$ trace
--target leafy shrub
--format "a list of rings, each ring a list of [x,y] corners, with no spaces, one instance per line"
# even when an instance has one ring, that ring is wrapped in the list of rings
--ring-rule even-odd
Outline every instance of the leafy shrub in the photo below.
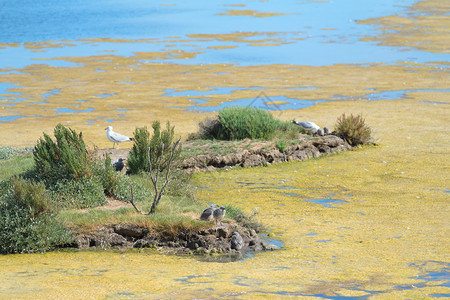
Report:
[[[273,118],[274,117],[265,110],[248,107],[228,107],[219,111],[219,121],[222,127],[218,137],[219,139],[230,140],[236,140],[248,138],[253,139],[271,139],[280,125],[280,121]]]
[[[136,201],[141,201],[147,198],[151,197],[151,193],[144,187],[140,184],[132,181],[129,176],[126,176],[119,172],[115,171],[114,167],[112,166],[110,157],[108,155],[104,164],[97,161],[94,167],[94,173],[96,177],[100,182],[104,189],[104,193],[108,196],[112,196],[120,200],[124,201],[128,201],[131,197],[131,185],[133,185],[133,191],[134,197]]]
[[[346,116],[344,112],[337,120],[335,125],[336,135],[340,136],[346,140],[350,145],[355,146],[369,143],[371,138],[371,128],[365,123],[365,119],[361,115],[353,116],[353,114]]]
[[[143,171],[148,171],[148,149],[150,146],[150,134],[148,131],[146,126],[142,128],[136,128],[134,132],[134,139],[133,146],[128,156],[128,164],[129,170],[131,174],[137,174]]]
[[[33,154],[37,173],[48,185],[62,179],[80,179],[86,177],[90,174],[90,163],[82,136],[82,133],[77,134],[74,130],[67,128],[60,123],[54,128],[55,142],[51,139],[50,136],[44,133],[44,137],[40,138],[33,150]]]
[[[42,214],[50,210],[49,204],[47,198],[45,187],[42,183],[34,183],[34,182],[25,180],[21,178],[14,177],[10,179],[10,183],[13,191],[12,197],[19,205],[23,207],[28,208],[31,216],[37,216]]]
[[[254,139],[271,139],[278,130],[288,132],[289,124],[276,119],[270,114],[267,111],[250,107],[228,107],[220,110],[218,116],[215,118],[207,118],[199,123],[199,130],[198,137],[205,139],[234,140],[238,140],[247,138]]]
[[[158,169],[161,171],[165,170],[168,166],[167,165],[169,157],[174,149],[174,160],[180,157],[181,149],[181,145],[175,150],[175,144],[173,140],[174,136],[174,126],[171,127],[169,120],[166,124],[166,129],[161,131],[161,126],[159,121],[155,121],[152,125],[154,132],[150,142],[150,162],[154,170]],[[161,164],[158,168],[157,162],[161,161]]]
[[[22,179],[16,179],[9,181],[2,181],[0,184],[0,229],[0,254],[15,253],[21,253],[40,252],[52,249],[56,247],[70,244],[74,241],[70,232],[57,222],[53,215],[44,210],[42,205],[43,189],[42,185],[33,184]],[[34,194],[41,200],[33,200],[32,194]],[[36,189],[39,192],[32,192]]]
[[[159,160],[162,165],[158,166],[160,170],[164,170],[167,166],[166,166],[170,153],[174,146],[173,140],[174,134],[174,127],[170,127],[170,122],[167,122],[166,129],[161,131],[161,125],[159,121],[156,121],[152,123],[153,134],[150,140],[149,138],[150,134],[148,132],[146,127],[136,129],[134,135],[134,142],[133,147],[128,156],[128,164],[131,174],[137,174],[141,172],[149,172],[149,150],[150,152],[150,162],[153,169],[157,169],[156,162]],[[174,152],[174,158],[176,159],[180,156],[181,150],[181,146]]]
[[[59,208],[88,208],[106,204],[106,200],[103,187],[100,181],[94,177],[77,180],[67,180],[59,181],[49,188],[52,199]]]

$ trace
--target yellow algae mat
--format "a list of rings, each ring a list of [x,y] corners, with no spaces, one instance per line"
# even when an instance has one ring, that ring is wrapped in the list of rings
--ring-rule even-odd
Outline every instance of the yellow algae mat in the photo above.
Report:
[[[449,211],[450,179],[449,151],[450,147],[450,100],[448,95],[449,77],[445,62],[410,64],[335,65],[322,67],[279,65],[251,66],[216,65],[194,66],[138,62],[150,53],[143,53],[131,58],[108,56],[66,59],[82,65],[68,68],[34,65],[15,73],[0,75],[0,81],[19,83],[8,91],[8,97],[25,99],[10,106],[2,104],[1,116],[21,116],[13,121],[0,123],[0,144],[20,147],[33,145],[43,132],[51,133],[55,125],[60,122],[82,132],[90,146],[111,147],[103,128],[111,124],[117,132],[131,135],[135,127],[150,126],[154,120],[171,121],[177,134],[185,136],[197,130],[198,121],[214,113],[199,113],[189,110],[193,105],[212,106],[241,99],[258,99],[259,92],[251,87],[264,87],[263,99],[278,95],[314,101],[337,99],[300,110],[273,110],[275,116],[284,120],[308,120],[333,127],[336,118],[343,113],[363,114],[373,133],[377,145],[308,161],[275,165],[266,167],[196,174],[192,180],[199,188],[197,198],[201,201],[235,205],[247,213],[257,212],[256,219],[269,229],[269,237],[282,243],[282,250],[256,254],[243,260],[228,263],[208,262],[191,257],[167,256],[154,250],[120,253],[105,251],[71,252],[0,256],[0,298],[44,299],[98,298],[205,299],[209,298],[242,299],[259,297],[274,298],[285,296],[349,299],[356,297],[375,299],[417,299],[449,295],[450,217]],[[165,89],[175,82],[179,91],[203,91],[220,87],[238,88],[227,94],[210,95],[206,104],[195,103],[185,94],[171,94]],[[371,101],[368,93],[399,92],[392,100]],[[436,25],[442,18],[430,15],[416,17],[418,22]],[[377,40],[390,45],[399,43],[388,31]],[[366,21],[379,24],[399,21],[393,18]],[[413,41],[427,33],[413,31]],[[436,35],[429,38],[433,52]],[[42,94],[51,93],[43,102]],[[435,29],[445,39],[449,36]],[[399,26],[407,32],[410,26]]]
[[[196,185],[204,187],[197,195],[199,199],[220,204],[232,203],[248,213],[258,210],[257,219],[270,229],[270,237],[283,242],[283,250],[258,254],[243,261],[227,263],[202,262],[190,257],[165,256],[148,250],[143,253],[125,253],[95,252],[10,255],[0,257],[2,268],[0,296],[25,298],[72,297],[152,297],[157,294],[166,297],[240,297],[296,295],[359,296],[370,295],[375,298],[404,298],[449,293],[448,280],[444,275],[434,277],[429,274],[441,274],[448,267],[449,245],[448,164],[449,134],[449,103],[444,94],[411,94],[409,99],[390,101],[357,101],[319,104],[299,112],[283,112],[287,117],[301,115],[325,123],[343,111],[364,114],[379,143],[377,147],[369,147],[304,162],[274,165],[268,167],[198,174],[193,180]]]

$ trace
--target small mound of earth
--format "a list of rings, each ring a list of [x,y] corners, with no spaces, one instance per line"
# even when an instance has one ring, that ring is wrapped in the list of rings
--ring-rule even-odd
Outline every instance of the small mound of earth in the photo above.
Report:
[[[85,249],[93,247],[98,248],[110,248],[123,250],[130,248],[155,248],[163,250],[169,253],[182,254],[238,253],[252,251],[267,251],[280,249],[279,247],[269,243],[262,238],[252,229],[247,229],[236,224],[232,223],[224,223],[222,226],[204,229],[194,232],[180,232],[176,235],[150,232],[147,228],[133,224],[124,224],[106,225],[100,226],[88,233],[79,233],[77,237],[77,247],[80,249]],[[231,248],[231,237],[234,232],[238,232],[242,237],[245,245],[239,251]]]
[[[326,155],[348,150],[352,148],[345,140],[333,134],[313,137],[304,134],[298,139],[290,140],[286,141],[286,148],[281,151],[274,141],[253,141],[248,139],[241,141],[215,141],[198,143],[196,140],[183,142],[182,149],[195,149],[202,154],[185,157],[180,163],[179,167],[189,173],[204,171],[213,171],[219,169],[229,169],[237,167],[250,167],[265,166],[274,163],[280,163],[290,161],[301,161]],[[98,157],[105,157],[107,153],[113,161],[123,158],[127,158],[130,149],[102,149],[98,151]],[[226,154],[218,154],[216,149],[225,150]]]
[[[331,154],[352,149],[352,147],[345,140],[335,135],[329,135],[316,137],[312,139],[305,135],[305,137],[295,141],[291,144],[281,151],[274,142],[264,142],[235,145],[232,152],[224,155],[207,153],[186,158],[181,164],[181,168],[190,173],[202,171],[213,171],[217,169],[240,167],[250,167],[265,166],[274,163],[280,163],[290,161],[301,161],[318,157],[322,155]]]

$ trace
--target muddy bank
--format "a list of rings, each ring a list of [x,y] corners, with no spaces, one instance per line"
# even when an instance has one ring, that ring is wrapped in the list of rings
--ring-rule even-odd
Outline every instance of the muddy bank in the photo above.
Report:
[[[174,235],[174,234],[163,232],[151,232],[145,227],[132,224],[120,224],[99,226],[88,233],[78,233],[76,240],[76,247],[80,249],[96,248],[125,250],[131,248],[155,248],[168,253],[179,254],[202,254],[225,253],[237,253],[253,251],[260,251],[277,250],[278,246],[272,245],[263,239],[252,229],[247,229],[236,224],[230,223],[224,223],[223,226],[209,228],[196,231],[182,231]],[[243,240],[243,248],[238,250],[232,249],[231,242],[231,238],[234,232],[238,232],[241,236]]]
[[[181,168],[189,172],[208,171],[212,171],[217,169],[241,167],[250,167],[263,166],[274,163],[280,163],[290,161],[300,161],[321,156],[327,154],[331,154],[351,149],[352,147],[344,140],[334,135],[329,135],[317,137],[311,137],[306,135],[295,141],[287,141],[285,149],[281,149],[274,142],[246,143],[239,145],[235,145],[232,153],[224,154],[211,154],[207,153],[185,158],[181,164]]]
[[[250,167],[265,166],[269,164],[286,162],[291,161],[301,161],[317,157],[328,154],[332,154],[348,150],[352,148],[344,139],[332,134],[314,137],[304,134],[300,138],[293,140],[287,140],[285,149],[280,149],[274,141],[254,141],[249,139],[241,141],[206,141],[202,140],[186,141],[182,143],[183,152],[202,153],[200,154],[185,154],[179,165],[179,167],[189,173],[193,173],[203,171],[213,171],[219,169],[228,169],[238,167]],[[98,149],[98,156],[103,158],[108,154],[114,162],[120,158],[127,159],[130,149],[110,149]]]

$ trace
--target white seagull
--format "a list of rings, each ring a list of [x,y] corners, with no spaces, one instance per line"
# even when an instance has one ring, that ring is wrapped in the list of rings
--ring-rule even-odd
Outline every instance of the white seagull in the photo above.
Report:
[[[294,121],[293,119],[292,123],[299,126],[308,131],[310,131],[313,133],[317,132],[320,128],[318,125],[313,122],[307,121]]]
[[[133,141],[133,138],[130,138],[127,136],[114,132],[112,126],[109,126],[105,129],[107,130],[106,134],[108,139],[112,142],[113,142],[113,150],[116,143],[117,143],[119,149],[119,143],[129,141]]]

